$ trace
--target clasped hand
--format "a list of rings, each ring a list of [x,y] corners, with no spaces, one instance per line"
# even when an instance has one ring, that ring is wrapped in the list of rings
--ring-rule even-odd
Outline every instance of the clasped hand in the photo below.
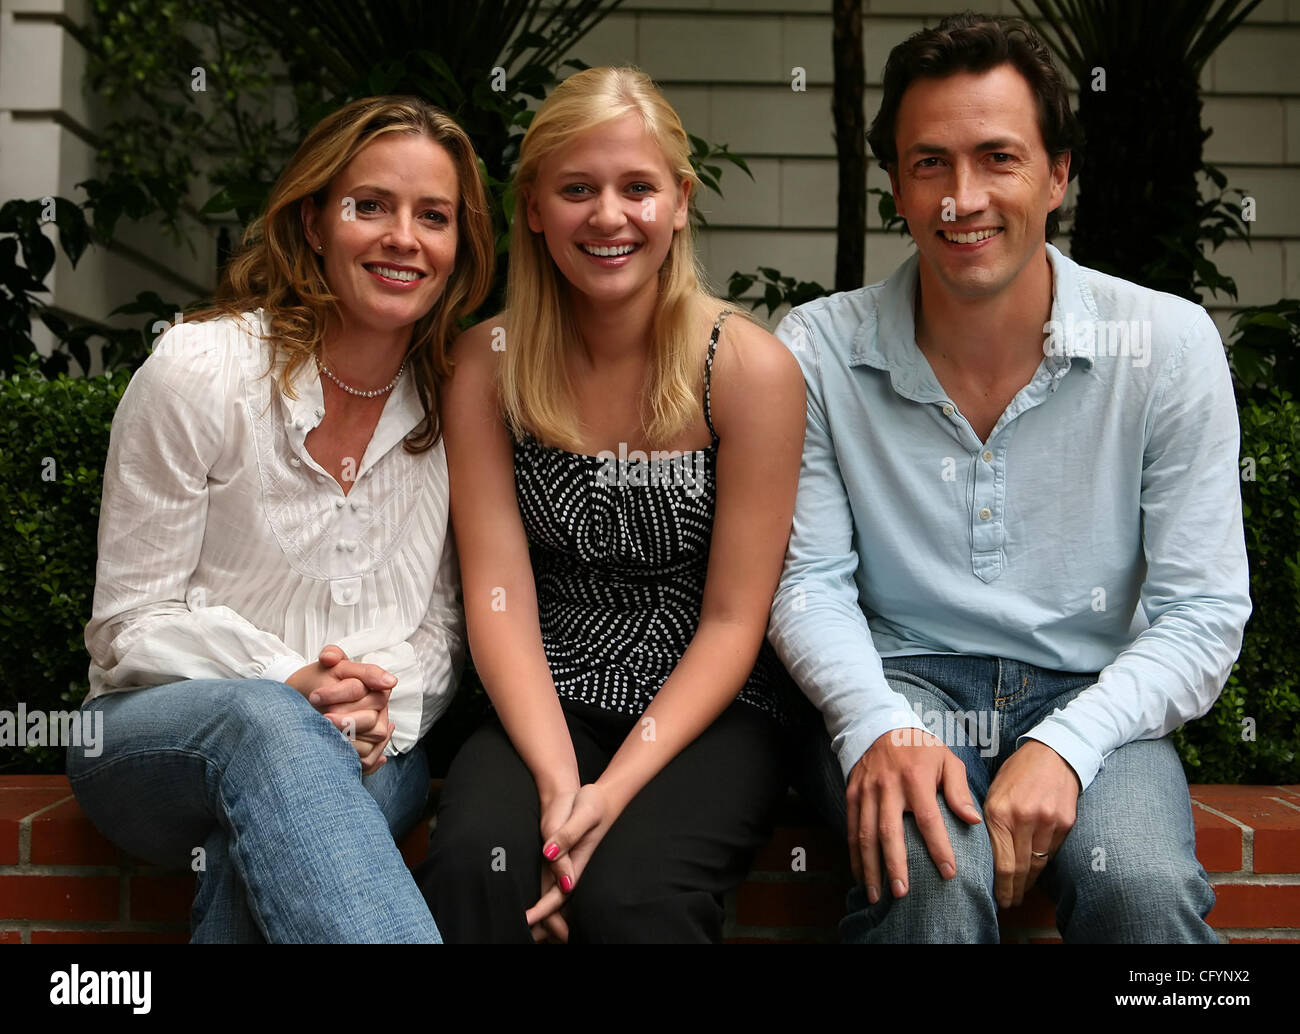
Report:
[[[559,793],[542,801],[541,833],[543,840],[543,855],[548,863],[542,870],[540,899],[526,912],[526,921],[532,929],[534,941],[568,942],[568,928],[561,910],[596,848],[612,824],[615,815],[602,787],[599,782],[583,785],[577,791]]]
[[[318,661],[300,669],[285,681],[300,693],[344,734],[356,749],[361,760],[363,775],[373,773],[386,762],[383,752],[395,728],[388,716],[389,696],[398,679],[380,666],[350,661],[340,646],[328,645],[321,651]]]

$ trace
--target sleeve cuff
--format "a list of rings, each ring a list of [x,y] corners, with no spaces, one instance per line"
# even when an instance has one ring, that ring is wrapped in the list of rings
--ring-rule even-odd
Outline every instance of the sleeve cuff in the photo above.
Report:
[[[845,730],[837,739],[835,748],[846,783],[852,770],[869,748],[883,735],[895,729],[913,728],[926,730],[915,711],[901,706],[885,717],[862,721]],[[900,697],[905,705],[906,700]]]
[[[1017,750],[1028,739],[1039,741],[1056,751],[1074,771],[1080,781],[1081,789],[1085,792],[1102,766],[1103,757],[1095,748],[1072,730],[1054,718],[1050,717],[1017,739]]]
[[[255,667],[253,677],[261,678],[283,683],[295,672],[306,665],[307,661],[296,655],[286,655],[274,659],[262,667],[261,671],[257,672]]]

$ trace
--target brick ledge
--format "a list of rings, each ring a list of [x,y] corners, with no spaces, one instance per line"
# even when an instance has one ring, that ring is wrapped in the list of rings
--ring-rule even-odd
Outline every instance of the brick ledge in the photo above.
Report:
[[[0,943],[182,943],[188,940],[188,914],[193,892],[193,875],[160,868],[129,857],[100,835],[80,811],[64,776],[0,776]],[[1209,874],[1219,900],[1208,918],[1220,935],[1232,943],[1300,943],[1300,786],[1246,786],[1201,784],[1192,786],[1198,857]],[[793,943],[834,941],[848,882],[847,856],[837,837],[815,823],[793,796],[785,803],[774,837],[758,857],[746,882],[728,897],[725,936],[729,943]],[[1036,889],[1020,907],[1000,913],[1004,943],[1059,943],[1051,903]],[[422,821],[400,846],[408,865],[417,864],[427,849],[427,826]]]

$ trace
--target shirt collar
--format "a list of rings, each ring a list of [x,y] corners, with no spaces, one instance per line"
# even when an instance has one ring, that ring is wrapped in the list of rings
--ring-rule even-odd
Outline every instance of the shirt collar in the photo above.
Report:
[[[918,401],[937,401],[947,397],[915,342],[914,305],[919,275],[919,253],[914,252],[879,289],[873,318],[869,315],[860,326],[851,343],[849,362],[851,366],[864,365],[889,372],[895,390],[900,394]],[[1097,317],[1097,308],[1090,291],[1079,275],[1080,267],[1048,242],[1046,248],[1053,274],[1052,326],[1066,330]],[[1090,368],[1093,363],[1091,355],[1074,347],[1074,337],[1066,332],[1053,338],[1062,345],[1045,351],[1045,360],[1055,386],[1070,368],[1072,359],[1077,359]]]
[[[387,400],[366,451],[377,458],[415,429],[424,418],[424,412],[415,384],[415,375],[408,365]],[[320,423],[325,411],[323,389],[315,361],[300,363],[290,380],[296,399],[282,393],[282,403],[291,422],[302,420],[309,429]],[[263,338],[269,338],[271,316],[259,308],[254,315]]]

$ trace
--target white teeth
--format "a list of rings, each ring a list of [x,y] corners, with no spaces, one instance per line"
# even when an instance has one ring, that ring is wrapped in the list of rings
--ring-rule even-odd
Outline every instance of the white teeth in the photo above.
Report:
[[[376,273],[387,278],[402,281],[411,281],[421,278],[423,274],[410,270],[398,270],[390,267],[376,266],[368,266],[367,268]]]
[[[978,242],[1001,232],[1001,228],[986,230],[965,233],[952,233],[944,231],[945,239],[955,243],[965,244]]]
[[[585,252],[600,257],[616,257],[629,254],[636,248],[636,245],[628,245],[613,247],[606,247],[584,245],[580,245]]]

